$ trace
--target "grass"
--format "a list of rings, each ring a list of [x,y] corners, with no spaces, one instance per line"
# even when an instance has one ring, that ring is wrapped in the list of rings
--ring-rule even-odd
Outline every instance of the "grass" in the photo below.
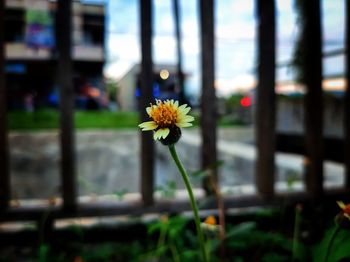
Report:
[[[74,115],[75,121],[75,127],[78,129],[109,129],[132,128],[136,128],[140,121],[139,117],[137,112],[121,112],[99,111],[76,111]],[[46,109],[44,110],[39,110],[34,112],[14,111],[8,113],[8,125],[10,130],[25,131],[40,130],[59,129],[59,112],[55,110]],[[242,121],[223,117],[219,119],[218,124],[220,127],[239,126],[244,125]],[[199,126],[200,121],[198,116],[195,116],[194,126]]]
[[[139,122],[139,115],[135,112],[120,112],[98,111],[94,112],[88,111],[76,111],[74,115],[75,122],[75,126],[77,129],[102,128],[112,129],[127,128],[135,128]],[[21,111],[9,112],[8,117],[8,125],[10,130],[30,130],[53,129],[59,128],[59,112],[54,110],[41,110],[34,112],[25,112]]]

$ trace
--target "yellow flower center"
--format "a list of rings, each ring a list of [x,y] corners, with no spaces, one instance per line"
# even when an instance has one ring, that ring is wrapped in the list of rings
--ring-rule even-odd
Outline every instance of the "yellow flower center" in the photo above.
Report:
[[[171,104],[169,103],[165,103],[162,101],[157,101],[157,105],[153,107],[150,113],[150,116],[153,120],[157,124],[159,128],[163,128],[168,127],[175,125],[177,118],[177,111],[175,107]]]
[[[212,225],[216,225],[217,223],[216,218],[213,216],[208,216],[204,222],[205,224]]]

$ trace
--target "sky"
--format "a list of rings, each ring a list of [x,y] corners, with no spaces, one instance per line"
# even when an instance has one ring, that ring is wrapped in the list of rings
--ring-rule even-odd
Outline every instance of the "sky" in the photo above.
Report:
[[[233,92],[241,91],[253,86],[255,82],[255,52],[256,22],[254,0],[217,0],[215,7],[215,68],[216,86],[218,95],[227,95]],[[133,65],[140,62],[139,15],[138,0],[105,0],[107,9],[107,31],[106,35],[107,63],[105,70],[106,76],[117,79],[124,75]],[[179,0],[180,5],[183,57],[184,71],[190,75],[186,83],[186,90],[188,94],[198,95],[200,91],[200,56],[199,33],[199,21],[197,4],[198,0]],[[155,64],[176,64],[176,44],[174,36],[174,19],[172,15],[172,0],[153,0],[154,10],[153,23],[154,27],[153,50],[153,59]],[[277,64],[290,61],[293,53],[293,47],[298,31],[294,9],[294,0],[276,0],[277,8]],[[344,0],[322,0],[323,24],[323,47],[325,51],[341,49],[344,45]],[[343,56],[329,58],[324,60],[324,75],[332,75],[342,73],[344,69]],[[288,67],[282,67],[277,70],[277,79],[282,82],[293,79],[292,70]]]

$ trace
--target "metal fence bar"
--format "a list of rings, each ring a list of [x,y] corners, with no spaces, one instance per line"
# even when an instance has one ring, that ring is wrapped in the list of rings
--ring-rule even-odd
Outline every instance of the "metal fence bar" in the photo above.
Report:
[[[78,209],[74,212],[70,212],[57,207],[44,207],[26,206],[5,210],[0,213],[0,222],[9,221],[37,221],[45,216],[50,215],[50,218],[55,220],[69,218],[105,217],[110,216],[129,215],[133,215],[137,216],[145,214],[156,213],[168,213],[173,214],[191,210],[191,206],[188,199],[167,200],[160,200],[152,206],[145,206],[139,202],[98,203],[80,204]],[[245,207],[272,206],[279,207],[284,206],[288,203],[299,203],[304,201],[308,202],[311,200],[311,196],[305,192],[290,192],[286,193],[276,193],[273,199],[266,199],[256,195],[225,196],[224,200],[225,208],[240,208]],[[322,200],[325,202],[329,201],[334,203],[337,200],[348,197],[348,191],[343,189],[334,189],[330,190],[326,190]],[[204,213],[209,210],[217,209],[217,202],[215,198],[208,198],[204,206],[200,211]]]
[[[304,107],[305,117],[304,121],[305,129],[305,145],[307,161],[306,160],[305,181],[307,191],[315,198],[319,197],[323,191],[323,101],[322,78],[322,46],[321,25],[320,0],[309,0],[307,1],[301,1],[302,7],[305,13],[304,20],[305,18],[304,43],[304,67],[303,69],[305,77],[306,94],[304,100]]]
[[[4,19],[5,13],[5,0],[0,0],[0,209],[7,207],[10,199],[10,181],[9,158],[8,130],[7,123],[7,103],[5,79],[5,33],[4,35],[5,27]]]
[[[201,105],[201,127],[202,141],[201,154],[202,168],[206,169],[210,168],[215,176],[216,177],[217,170],[216,166],[217,158],[217,149],[216,145],[217,137],[217,132],[216,128],[217,122],[217,112],[216,97],[214,85],[215,77],[214,28],[214,0],[199,0],[200,10],[201,58],[201,84],[202,88]],[[204,183],[204,187],[206,187],[206,183]]]
[[[346,15],[345,24],[346,36],[345,50],[348,50],[345,57],[346,61],[345,62],[347,87],[346,87],[344,103],[344,136],[345,144],[344,142],[345,148],[345,158],[346,172],[345,187],[350,190],[350,54],[349,56],[350,48],[350,2],[345,0],[346,4]]]
[[[64,208],[69,209],[74,209],[76,206],[76,185],[75,148],[74,125],[74,99],[73,76],[72,49],[72,0],[59,0],[57,8],[56,28],[57,32],[58,64],[58,80],[60,87],[60,126],[61,134],[60,138],[61,154],[61,169],[62,191],[64,203]]]
[[[149,118],[145,111],[145,109],[153,99],[153,72],[152,49],[152,0],[139,0],[140,8],[140,16],[141,38],[141,69],[140,90],[141,92],[139,108],[141,111],[141,122],[149,121]],[[141,132],[141,190],[142,200],[145,205],[149,205],[153,204],[154,174],[154,164],[155,154],[154,143],[151,132]]]
[[[258,76],[256,103],[256,137],[257,151],[256,174],[256,184],[258,192],[264,197],[269,198],[274,195],[275,169],[275,131],[276,106],[275,103],[276,99],[275,90],[275,68],[276,64],[275,59],[276,54],[275,43],[276,32],[275,17],[275,0],[257,0],[258,34],[258,68],[257,72]]]
[[[184,74],[182,64],[182,41],[181,28],[180,5],[179,0],[172,0],[172,4],[174,20],[175,28],[176,47],[177,65],[177,73],[179,92],[179,99],[180,103],[182,103],[186,101],[185,97],[184,88]]]

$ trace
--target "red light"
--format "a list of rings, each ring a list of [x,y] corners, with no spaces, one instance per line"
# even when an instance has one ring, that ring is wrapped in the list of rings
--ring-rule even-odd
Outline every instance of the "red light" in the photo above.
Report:
[[[243,97],[240,101],[241,105],[244,107],[249,107],[251,104],[251,99],[248,97]]]

